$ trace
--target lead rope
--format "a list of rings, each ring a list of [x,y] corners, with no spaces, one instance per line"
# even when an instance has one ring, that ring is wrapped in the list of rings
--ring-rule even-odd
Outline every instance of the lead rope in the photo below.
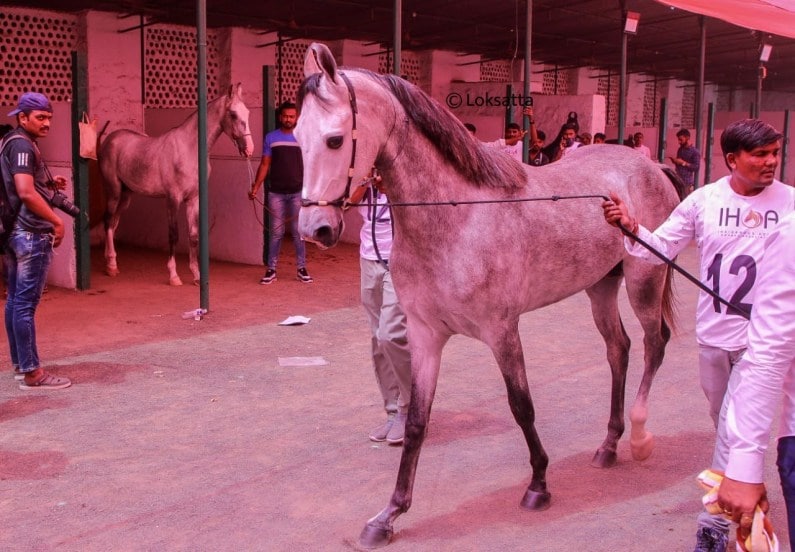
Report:
[[[750,312],[746,309],[730,302],[725,299],[666,256],[619,223],[616,224],[622,233],[630,238],[652,253],[670,267],[681,274],[700,289],[747,320],[750,320]],[[492,203],[511,203],[541,201],[556,201],[572,199],[601,199],[608,202],[610,197],[600,194],[584,194],[579,195],[539,197],[495,200],[450,201],[430,202],[406,202],[390,203],[390,207],[408,207],[432,205],[441,206],[447,205],[451,206]]]

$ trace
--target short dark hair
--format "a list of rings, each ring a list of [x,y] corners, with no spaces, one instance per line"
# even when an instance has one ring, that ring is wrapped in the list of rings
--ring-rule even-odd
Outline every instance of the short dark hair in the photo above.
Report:
[[[684,128],[681,128],[676,134],[677,137],[684,136],[688,137],[688,139],[691,135],[688,129]]]
[[[606,140],[606,135],[603,133],[596,133],[594,136],[594,140],[599,139]]]
[[[506,130],[513,129],[521,131],[522,130],[519,124],[514,122],[510,122],[512,123],[508,123],[505,128]]]
[[[544,131],[540,130],[539,130],[535,133],[537,134],[537,138],[543,141],[547,140],[546,139],[546,135]]]
[[[743,151],[749,152],[758,147],[765,146],[783,139],[783,135],[772,126],[758,119],[743,119],[729,124],[725,129],[721,135],[720,141],[723,154],[724,160],[729,153],[738,153],[742,150]]]
[[[277,114],[279,114],[280,115],[283,110],[288,109],[296,109],[297,111],[297,107],[295,103],[287,101],[284,102],[278,106],[277,110]]]

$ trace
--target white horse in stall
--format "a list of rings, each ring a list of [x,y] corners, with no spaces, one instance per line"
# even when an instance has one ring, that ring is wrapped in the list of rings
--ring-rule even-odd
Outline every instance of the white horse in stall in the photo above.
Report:
[[[102,142],[98,156],[100,169],[104,179],[107,204],[104,220],[106,235],[105,249],[106,273],[112,276],[118,275],[117,255],[114,243],[114,235],[119,223],[121,213],[129,204],[131,193],[166,198],[169,235],[169,259],[167,264],[170,285],[183,285],[176,271],[175,251],[178,240],[177,214],[182,203],[186,203],[189,234],[189,264],[195,284],[200,278],[197,254],[199,240],[198,225],[198,111],[178,126],[158,137],[152,137],[130,130],[116,130]],[[230,86],[229,92],[210,102],[207,108],[207,147],[209,151],[222,133],[227,134],[235,143],[242,156],[250,157],[254,151],[248,119],[249,111],[242,99],[242,84]]]

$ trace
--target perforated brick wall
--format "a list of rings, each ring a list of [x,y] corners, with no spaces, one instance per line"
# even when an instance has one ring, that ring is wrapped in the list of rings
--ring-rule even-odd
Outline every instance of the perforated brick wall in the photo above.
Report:
[[[293,40],[283,44],[280,50],[278,48],[276,60],[277,68],[277,80],[281,76],[281,83],[277,82],[274,97],[274,107],[285,101],[295,102],[297,92],[304,78],[303,66],[305,53],[307,49],[312,42],[311,40]],[[278,71],[279,66],[281,66],[281,71]]]
[[[4,7],[0,13],[0,104],[7,106],[16,105],[18,99],[25,91],[35,91],[46,94],[51,101],[71,101],[71,51],[75,49],[77,41],[76,26],[76,17],[67,14],[47,15],[39,15],[30,11]]]
[[[643,103],[643,114],[642,127],[651,127],[656,125],[656,112],[657,96],[656,92],[657,88],[655,81],[645,83]]]
[[[419,55],[415,52],[411,51],[403,51],[401,58],[401,74],[406,77],[409,82],[419,85],[421,84],[421,63]],[[386,52],[379,53],[378,72],[382,74],[390,73],[392,69],[392,57],[393,53],[391,50],[388,57]]]
[[[511,82],[510,66],[510,62],[506,60],[493,60],[480,63],[480,81],[489,82]]]
[[[601,95],[605,96],[607,112],[606,115],[606,126],[616,126],[618,122],[619,76],[617,73],[616,75],[604,76],[598,78],[597,93]]]
[[[145,106],[152,108],[195,108],[198,104],[197,81],[197,43],[196,32],[188,27],[165,25],[156,25],[146,28],[145,37]],[[206,54],[207,62],[207,82],[208,98],[212,99],[219,95],[219,55],[215,33],[208,30]]]
[[[693,128],[695,125],[695,102],[696,90],[695,86],[688,86],[683,89],[681,119],[681,126],[685,128]]]
[[[552,70],[548,70],[543,73],[542,90],[542,94],[555,95],[566,95],[570,94],[570,70],[561,70],[556,69]]]

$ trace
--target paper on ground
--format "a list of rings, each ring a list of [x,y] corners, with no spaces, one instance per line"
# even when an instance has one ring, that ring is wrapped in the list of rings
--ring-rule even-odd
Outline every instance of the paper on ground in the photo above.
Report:
[[[297,316],[290,316],[278,324],[278,325],[282,326],[301,325],[308,323],[311,319],[307,317],[301,316],[295,315]]]
[[[280,367],[312,366],[321,366],[329,364],[323,357],[279,357],[278,362]]]

